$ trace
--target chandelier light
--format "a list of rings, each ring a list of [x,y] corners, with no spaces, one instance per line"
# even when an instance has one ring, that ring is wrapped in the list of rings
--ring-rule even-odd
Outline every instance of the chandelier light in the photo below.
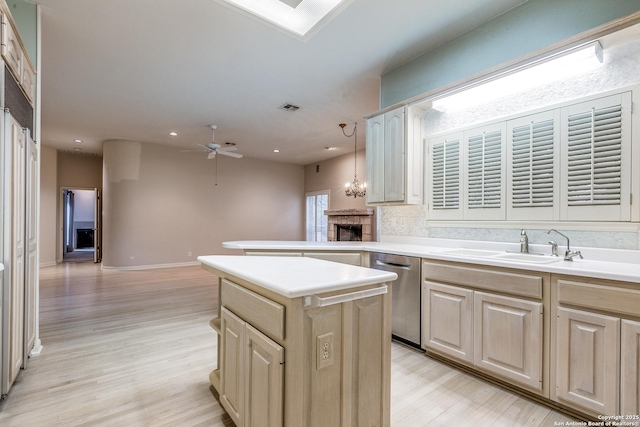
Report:
[[[353,132],[348,136],[343,129],[347,126],[343,123],[339,125],[341,128],[344,135],[349,138],[353,136],[355,140],[354,151],[354,177],[351,183],[347,182],[345,185],[345,193],[347,197],[364,197],[366,194],[366,182],[360,183],[357,177],[357,121],[354,126]]]

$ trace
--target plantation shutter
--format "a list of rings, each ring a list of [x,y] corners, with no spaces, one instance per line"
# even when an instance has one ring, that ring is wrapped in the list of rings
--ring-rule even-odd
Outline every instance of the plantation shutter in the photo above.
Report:
[[[435,219],[462,219],[462,211],[461,207],[462,199],[461,190],[462,186],[461,159],[462,133],[458,132],[429,140],[428,145],[428,160],[430,175],[428,190],[430,218]]]
[[[565,204],[565,214],[568,219],[597,220],[630,220],[628,178],[630,171],[630,93],[624,93],[564,108],[563,119],[566,139],[565,164],[565,181],[563,185]]]
[[[460,184],[459,174],[460,164],[460,140],[454,140],[452,141],[447,141],[434,145],[433,150],[433,161],[432,176],[433,184],[432,203],[434,209],[442,209],[459,208]]]
[[[466,194],[465,219],[504,219],[503,190],[504,183],[503,178],[503,148],[505,131],[504,122],[494,125],[490,125],[470,130],[464,133],[466,161]]]
[[[512,148],[512,206],[516,208],[520,207],[553,206],[554,182],[554,123],[552,119],[536,123],[532,122],[526,125],[514,128],[511,134]]]
[[[559,196],[558,181],[560,152],[559,145],[560,112],[556,109],[514,119],[507,122],[507,172],[507,220],[559,220]]]

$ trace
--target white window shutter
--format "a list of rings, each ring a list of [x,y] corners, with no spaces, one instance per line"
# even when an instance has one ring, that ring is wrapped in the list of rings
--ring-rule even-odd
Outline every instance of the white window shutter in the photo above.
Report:
[[[430,174],[428,187],[429,215],[430,219],[462,219],[461,199],[462,177],[461,160],[462,132],[455,133],[428,140],[428,160]]]
[[[464,132],[464,152],[466,156],[465,164],[466,168],[464,175],[466,179],[465,184],[466,193],[464,215],[464,219],[491,220],[505,220],[504,197],[504,163],[503,159],[504,147],[505,122],[496,124],[479,127]]]
[[[507,121],[507,160],[508,164],[507,195],[508,204],[507,211],[507,220],[559,220],[559,215],[557,181],[560,153],[558,148],[559,144],[559,110],[553,110]]]
[[[630,200],[631,114],[631,94],[626,92],[622,94],[605,97],[563,108],[562,114],[563,130],[563,176],[562,189],[563,201],[562,219],[592,221],[630,221]]]

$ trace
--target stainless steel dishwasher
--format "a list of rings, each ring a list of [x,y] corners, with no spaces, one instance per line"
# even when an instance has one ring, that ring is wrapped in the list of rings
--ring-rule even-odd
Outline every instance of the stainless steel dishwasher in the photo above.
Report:
[[[398,279],[391,284],[392,288],[392,337],[415,347],[421,348],[421,276],[420,271],[421,265],[420,258],[373,252],[370,255],[370,267],[377,269],[394,272],[398,275]]]

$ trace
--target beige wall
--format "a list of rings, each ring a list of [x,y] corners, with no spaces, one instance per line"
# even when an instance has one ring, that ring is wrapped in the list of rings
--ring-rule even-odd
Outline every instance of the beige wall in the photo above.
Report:
[[[40,223],[39,250],[40,266],[56,265],[56,251],[57,205],[57,150],[42,145],[41,149],[40,184]]]
[[[366,207],[365,198],[359,198],[347,197],[344,191],[345,183],[353,181],[354,171],[354,155],[352,151],[351,153],[323,161],[311,164],[305,166],[304,187],[304,193],[329,190],[330,194],[329,201],[330,205],[330,209],[358,209]],[[357,171],[358,179],[361,183],[366,180],[365,165],[365,151],[357,151]],[[319,171],[315,172],[318,165]]]
[[[122,268],[195,262],[198,255],[233,253],[238,252],[222,249],[222,241],[263,239],[276,240],[304,240],[304,171],[302,166],[254,160],[249,158],[237,159],[219,156],[217,163],[218,172],[216,177],[216,160],[206,160],[206,153],[188,153],[156,144],[128,141],[105,141],[104,146],[103,229],[103,267]]]
[[[60,188],[84,188],[88,189],[97,188],[102,189],[102,157],[98,156],[60,152],[50,147],[42,146],[41,158],[40,197],[40,267],[54,265],[62,256],[58,243],[61,225],[59,216],[60,212]]]

